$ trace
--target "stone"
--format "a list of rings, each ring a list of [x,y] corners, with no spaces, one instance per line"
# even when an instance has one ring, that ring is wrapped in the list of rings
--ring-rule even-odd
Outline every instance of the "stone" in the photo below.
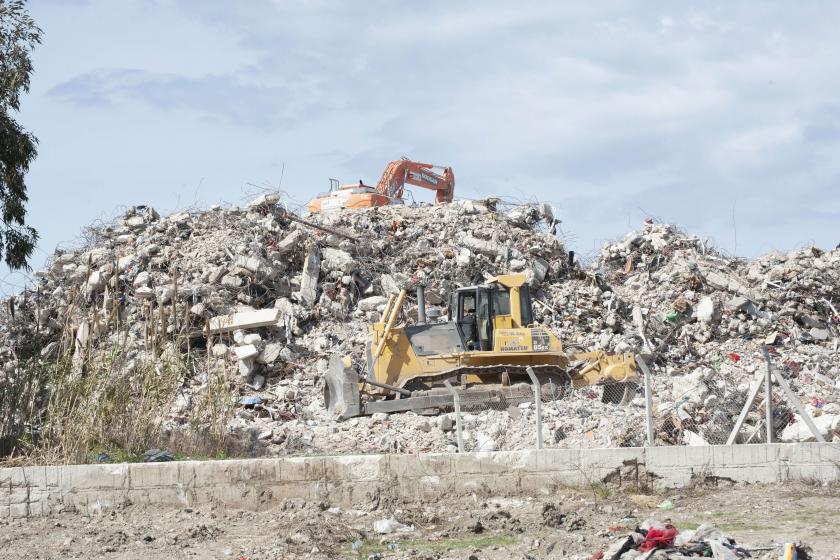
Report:
[[[304,236],[304,232],[297,229],[291,232],[277,244],[276,249],[281,255],[287,254],[295,249]]]
[[[234,351],[236,356],[239,360],[245,360],[251,358],[255,358],[259,354],[259,350],[255,346],[251,344],[246,344],[246,345],[234,347]]]
[[[248,345],[259,345],[262,341],[262,336],[258,333],[252,333],[246,334],[243,338],[243,344]]]
[[[474,252],[493,258],[501,256],[505,251],[505,247],[499,243],[492,241],[480,239],[474,237],[469,233],[460,240],[460,244]]]
[[[206,311],[206,305],[203,303],[197,303],[190,308],[190,314],[200,317],[204,315]]]
[[[475,434],[476,441],[476,445],[473,451],[484,452],[497,451],[497,443],[489,435],[479,432]]]
[[[812,338],[817,341],[825,341],[827,340],[832,336],[829,330],[822,328],[811,328],[809,332]]]
[[[793,423],[788,425],[781,433],[780,438],[782,442],[811,442],[816,441],[816,438],[810,430],[807,425],[798,414],[795,414]],[[840,430],[840,415],[828,414],[822,414],[822,415],[812,419],[817,430],[823,437],[827,441],[831,441],[831,434]]]
[[[380,276],[380,285],[384,294],[386,295],[395,295],[400,294],[401,288],[394,276],[388,274],[384,274]]]
[[[279,194],[273,193],[268,193],[260,196],[248,203],[248,208],[253,209],[265,206],[276,206],[280,199]]]
[[[245,359],[243,360],[238,360],[237,363],[239,373],[243,377],[247,377],[251,375],[254,369],[254,359]]]
[[[254,274],[261,274],[270,275],[270,268],[261,258],[250,256],[245,256],[239,255],[234,263],[234,270],[239,269]]]
[[[213,345],[211,352],[213,356],[218,358],[225,357],[229,350],[227,345],[220,343],[218,343]]]
[[[545,280],[547,273],[549,270],[549,263],[545,259],[537,258],[532,262],[531,266],[535,279],[537,283],[541,283]]]
[[[249,384],[251,388],[257,391],[260,391],[264,389],[266,384],[266,379],[264,375],[259,374],[255,374]]]
[[[221,281],[221,285],[233,288],[237,288],[241,287],[244,283],[243,279],[240,276],[227,274],[223,277]]]
[[[748,299],[742,296],[735,296],[726,301],[725,307],[729,310],[737,311],[746,309],[747,305],[750,303]]]
[[[470,265],[472,257],[472,254],[470,250],[466,248],[461,248],[458,253],[456,257],[456,264],[460,267],[466,267]]]
[[[105,281],[102,274],[98,271],[92,271],[88,277],[85,288],[89,292],[95,292],[101,289],[104,285]]]
[[[284,346],[281,343],[273,342],[272,343],[268,343],[257,358],[257,362],[265,364],[273,364],[279,357]]]
[[[350,254],[342,250],[329,247],[325,247],[321,253],[321,268],[326,272],[337,270],[344,272],[350,272],[352,269],[354,264],[354,260]]]
[[[132,284],[136,289],[142,286],[148,286],[151,280],[151,277],[148,271],[140,271],[135,277]]]
[[[155,297],[155,293],[153,289],[147,286],[143,286],[134,290],[134,294],[137,298],[146,299],[152,299]]]
[[[387,302],[389,298],[382,296],[373,296],[359,300],[358,305],[358,309],[364,312],[374,311],[378,309],[380,306],[384,306]]]
[[[145,246],[140,250],[140,255],[147,258],[155,255],[159,254],[161,249],[159,245],[155,244],[149,244]]]

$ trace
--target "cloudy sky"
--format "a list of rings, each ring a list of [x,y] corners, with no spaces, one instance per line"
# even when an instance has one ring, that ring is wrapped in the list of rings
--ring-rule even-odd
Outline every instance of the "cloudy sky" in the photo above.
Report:
[[[554,203],[573,247],[584,254],[635,227],[649,214],[711,238],[724,250],[747,256],[811,244],[830,248],[840,242],[840,55],[837,4],[762,2],[508,2],[499,0],[410,2],[155,0],[31,0],[30,11],[44,31],[44,41],[33,56],[37,72],[19,119],[40,138],[40,154],[29,176],[30,222],[43,234],[36,267],[58,246],[72,244],[85,224],[114,217],[124,206],[148,202],[163,212],[221,202],[240,203],[261,188],[281,188],[295,204],[328,187],[328,177],[375,182],[386,162],[402,155],[455,168],[457,196],[475,198],[491,195],[524,201],[538,198]],[[431,201],[431,195],[414,191],[417,199]]]

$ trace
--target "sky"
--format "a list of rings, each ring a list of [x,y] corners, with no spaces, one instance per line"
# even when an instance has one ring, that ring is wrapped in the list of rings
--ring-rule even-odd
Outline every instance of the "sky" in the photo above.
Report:
[[[249,0],[30,0],[29,9],[45,35],[35,54],[31,92],[24,98],[18,120],[39,138],[39,155],[28,176],[28,222],[41,232],[41,242],[32,263],[37,270],[57,247],[73,247],[85,225],[112,219],[128,206],[148,203],[163,213],[220,203],[241,204],[265,189],[280,189],[293,206],[328,188],[328,178],[375,183],[387,162],[401,156],[454,168],[457,198],[501,197],[509,201],[547,200],[554,205],[568,246],[583,255],[639,226],[647,215],[711,239],[725,252],[750,257],[773,250],[787,251],[810,243],[829,249],[840,243],[840,36],[836,31],[840,5],[828,2],[705,2],[409,1]],[[0,270],[0,291],[23,281]],[[433,194],[414,188],[415,199],[430,202]]]

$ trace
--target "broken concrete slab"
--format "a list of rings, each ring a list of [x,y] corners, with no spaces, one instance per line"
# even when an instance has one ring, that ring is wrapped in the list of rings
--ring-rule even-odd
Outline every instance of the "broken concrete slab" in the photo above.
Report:
[[[831,333],[828,329],[820,328],[811,328],[809,332],[811,336],[814,340],[821,341],[826,341],[831,337]]]
[[[282,255],[289,253],[295,249],[304,236],[304,232],[298,229],[294,229],[280,241],[277,243],[276,250]]]
[[[364,312],[373,311],[386,304],[389,298],[382,296],[372,296],[370,297],[359,300],[358,305],[359,310]]]
[[[474,252],[494,258],[498,257],[505,252],[505,248],[502,244],[489,240],[479,239],[469,234],[468,234],[460,240],[460,244]]]
[[[326,272],[334,270],[345,272],[351,272],[355,261],[351,255],[345,251],[329,247],[325,247],[321,253],[321,268]]]
[[[320,269],[320,257],[318,251],[312,251],[307,255],[301,275],[300,288],[299,294],[301,302],[310,308],[317,300],[318,284],[318,280]]]
[[[726,301],[725,306],[727,310],[735,311],[744,310],[750,302],[748,299],[742,296],[735,296]]]
[[[276,342],[272,342],[267,344],[260,354],[257,358],[257,362],[264,364],[273,364],[279,357],[283,348],[283,344]]]
[[[211,333],[230,332],[239,329],[250,329],[274,325],[277,321],[279,316],[279,311],[275,308],[248,311],[243,311],[221,316],[214,317],[209,320],[209,328]]]

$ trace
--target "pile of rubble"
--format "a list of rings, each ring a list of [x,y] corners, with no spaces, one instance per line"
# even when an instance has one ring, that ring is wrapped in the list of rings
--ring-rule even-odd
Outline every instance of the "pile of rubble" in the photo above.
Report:
[[[501,273],[525,272],[535,303],[535,316],[572,348],[641,352],[652,362],[660,438],[673,443],[716,443],[731,427],[760,364],[760,344],[771,345],[778,365],[820,422],[829,440],[837,430],[840,387],[837,340],[838,314],[834,304],[840,297],[840,251],[825,252],[812,248],[746,261],[724,257],[707,244],[668,225],[648,223],[616,244],[608,244],[588,267],[571,259],[554,232],[557,223],[548,204],[504,205],[497,200],[460,201],[440,206],[394,206],[321,215],[302,220],[284,210],[277,196],[267,194],[246,206],[160,216],[150,207],[134,207],[115,223],[94,229],[87,248],[57,253],[32,287],[3,304],[0,314],[0,361],[5,379],[13,379],[28,360],[53,361],[71,354],[82,369],[86,359],[119,348],[125,353],[125,376],[141,362],[178,358],[187,365],[164,424],[170,433],[188,429],[198,398],[220,380],[232,393],[230,431],[245,434],[269,454],[308,452],[438,451],[455,448],[451,416],[431,418],[411,414],[383,415],[335,423],[324,410],[322,391],[328,357],[334,353],[362,356],[368,323],[378,318],[389,296],[408,286],[425,284],[430,317],[443,316],[449,290]],[[644,410],[641,395],[627,408],[600,402],[599,387],[573,391],[543,409],[546,444],[558,446],[634,445],[642,443]],[[470,449],[531,447],[534,443],[534,410],[527,404],[510,411],[474,410],[463,419]],[[406,306],[407,321],[416,319],[416,301]],[[810,435],[790,428],[788,439],[804,439]],[[779,428],[801,424],[781,417]],[[760,425],[758,411],[749,418],[752,426]]]

